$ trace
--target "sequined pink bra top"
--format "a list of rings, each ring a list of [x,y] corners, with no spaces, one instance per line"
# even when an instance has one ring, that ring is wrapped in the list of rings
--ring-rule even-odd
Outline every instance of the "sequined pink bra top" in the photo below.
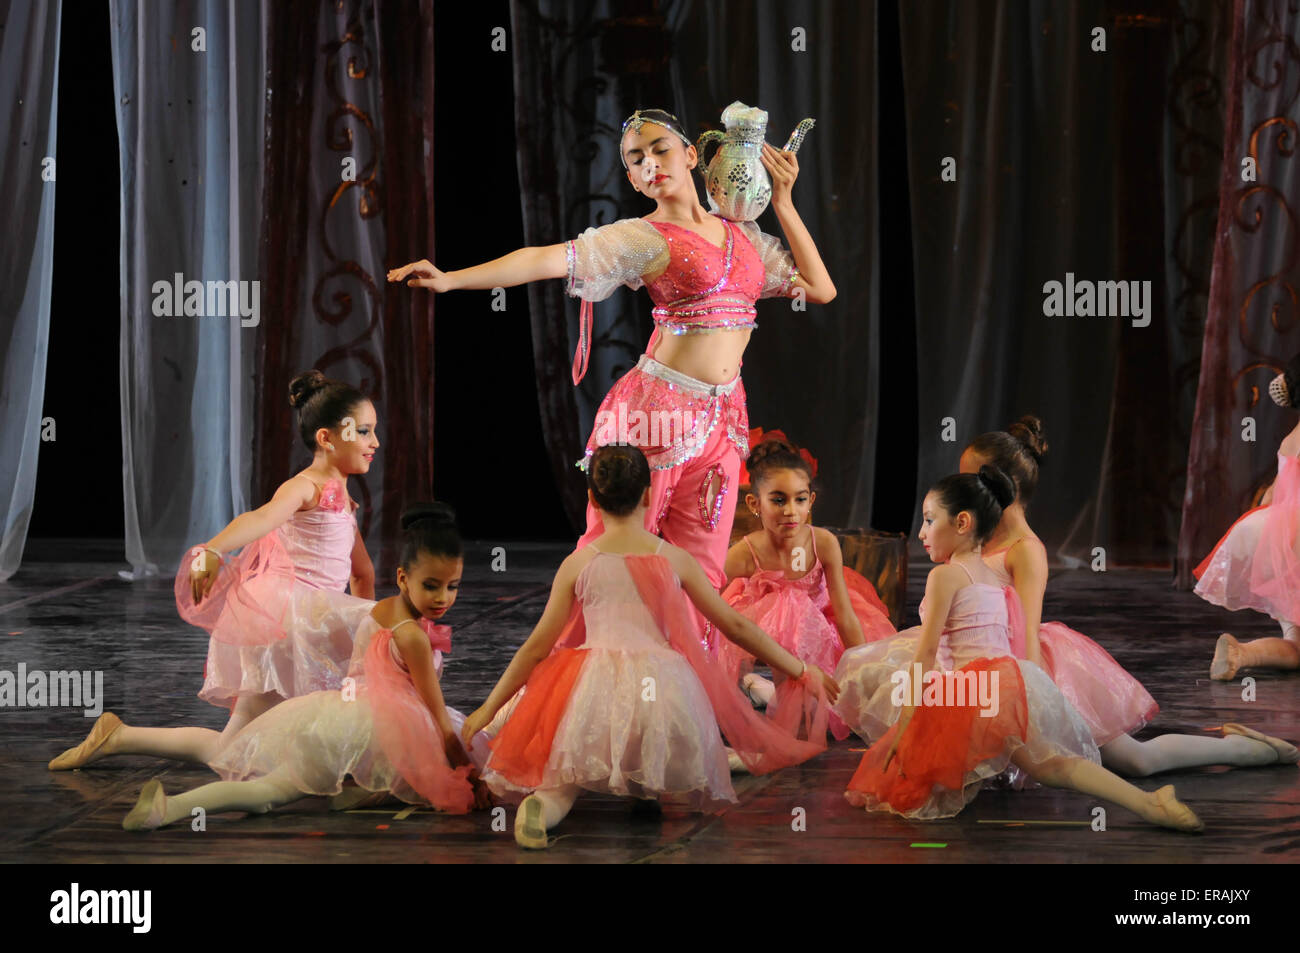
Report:
[[[614,284],[622,283],[634,288],[644,284],[656,305],[652,312],[656,328],[646,352],[652,351],[662,332],[678,335],[757,328],[755,303],[760,297],[787,294],[798,273],[784,251],[784,268],[771,267],[753,244],[758,239],[774,260],[773,239],[762,235],[752,223],[742,225],[721,218],[727,239],[721,247],[695,231],[676,224],[635,219],[623,220],[600,231],[613,230],[604,249],[595,229],[568,245],[569,292],[584,297],[573,370],[575,385],[585,374],[589,358],[593,319],[591,303],[609,294]],[[643,282],[639,275],[663,268],[655,278]]]

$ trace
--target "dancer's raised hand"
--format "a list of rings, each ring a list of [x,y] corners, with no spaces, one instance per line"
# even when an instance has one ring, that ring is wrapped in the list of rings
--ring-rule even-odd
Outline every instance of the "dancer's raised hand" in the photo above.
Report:
[[[447,274],[439,270],[429,261],[423,259],[391,270],[387,274],[387,281],[392,282],[405,281],[409,287],[426,288],[438,293],[452,290],[456,287]]]

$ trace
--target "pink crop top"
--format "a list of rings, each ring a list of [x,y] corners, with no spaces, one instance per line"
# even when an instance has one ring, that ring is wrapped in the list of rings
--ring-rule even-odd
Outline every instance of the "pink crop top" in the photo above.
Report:
[[[583,298],[578,345],[573,366],[573,380],[576,385],[586,373],[592,329],[592,302],[606,298],[619,286],[646,287],[656,305],[652,312],[657,327],[648,349],[652,349],[661,331],[677,335],[757,328],[754,302],[763,297],[788,296],[798,273],[790,254],[776,238],[761,232],[753,222],[736,223],[723,219],[727,242],[721,248],[694,231],[675,224],[632,218],[591,229],[566,244],[568,294]],[[656,274],[647,282],[643,275]]]

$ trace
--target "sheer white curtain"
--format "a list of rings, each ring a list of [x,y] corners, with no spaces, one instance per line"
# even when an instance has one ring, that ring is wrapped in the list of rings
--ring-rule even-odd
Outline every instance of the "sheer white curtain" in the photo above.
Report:
[[[121,411],[126,554],[134,577],[173,570],[186,544],[209,538],[237,513],[247,509],[251,471],[250,436],[253,350],[261,321],[258,267],[266,90],[266,10],[262,5],[200,0],[194,3],[164,4],[111,0],[113,72],[120,144],[121,186]],[[175,314],[175,284],[202,282],[204,315]],[[229,316],[229,307],[214,307],[232,280],[252,313]]]
[[[6,223],[0,263],[0,431],[5,435],[8,451],[0,456],[0,582],[12,576],[20,564],[34,502],[50,320],[55,189],[57,178],[56,147],[57,84],[61,5],[59,0],[0,0],[0,117],[0,126],[8,131],[8,145],[0,154],[0,180],[7,184],[0,199],[0,219]]]

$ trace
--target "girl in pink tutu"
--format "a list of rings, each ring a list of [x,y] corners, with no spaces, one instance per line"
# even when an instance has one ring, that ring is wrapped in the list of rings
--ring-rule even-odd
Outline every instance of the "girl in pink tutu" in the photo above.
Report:
[[[1010,477],[993,467],[983,465],[978,474],[952,475],[935,484],[923,501],[920,538],[936,568],[928,575],[920,628],[845,651],[836,677],[844,687],[839,708],[849,722],[872,722],[879,730],[848,787],[846,798],[857,806],[923,819],[953,816],[974,798],[984,781],[1015,765],[1042,784],[1074,790],[1112,801],[1161,826],[1193,832],[1203,826],[1194,813],[1177,799],[1172,785],[1146,793],[1102,767],[1087,725],[1040,667],[1012,656],[1011,632],[1023,626],[1015,590],[1002,584],[980,559],[979,548],[990,536],[1016,493]]]
[[[525,794],[515,819],[516,841],[527,849],[548,847],[547,833],[565,817],[582,789],[647,799],[665,798],[693,810],[719,810],[736,800],[721,732],[749,770],[759,773],[800,762],[825,749],[824,696],[834,699],[838,688],[826,673],[795,658],[722,601],[696,561],[687,553],[644,530],[652,477],[645,456],[635,447],[609,444],[594,451],[588,471],[589,500],[602,513],[604,534],[565,559],[558,572],[544,614],[483,705],[466,719],[462,737],[471,739],[524,686],[496,740],[483,777],[496,795],[516,799]],[[688,599],[728,637],[788,677],[778,697],[784,720],[778,723],[758,715],[715,659],[705,651]],[[570,616],[584,614],[587,638],[581,647],[552,651]],[[805,727],[812,741],[797,740],[793,731]]]
[[[844,564],[836,535],[811,524],[811,510],[815,497],[810,466],[794,446],[778,437],[766,437],[754,447],[746,461],[752,491],[744,502],[762,522],[762,529],[745,537],[729,551],[725,569],[729,582],[721,597],[803,662],[833,672],[845,648],[897,634],[872,584]],[[775,690],[771,682],[752,672],[754,658],[728,641],[718,648],[725,662],[753,700],[775,714],[771,703]],[[828,724],[837,741],[848,737],[849,727],[832,711]]]
[[[487,794],[471,777],[487,760],[486,736],[473,737],[463,748],[459,737],[464,718],[444,703],[439,683],[443,654],[451,651],[450,627],[438,624],[456,601],[463,569],[463,548],[451,509],[442,503],[413,507],[401,516],[405,538],[397,574],[398,594],[376,603],[358,629],[346,682],[341,689],[318,691],[283,702],[251,721],[224,746],[210,765],[225,779],[169,798],[158,779],[148,782],[122,825],[126,830],[149,830],[191,818],[196,807],[209,814],[233,811],[261,813],[303,797],[341,795],[345,780],[351,778],[361,790],[459,814],[487,804]]]
[[[1282,441],[1277,452],[1277,477],[1261,499],[1261,505],[1248,512],[1235,523],[1196,570],[1196,594],[1213,604],[1234,610],[1248,607],[1267,614],[1280,624],[1282,637],[1267,637],[1241,643],[1229,633],[1222,633],[1217,643],[1209,677],[1215,680],[1233,680],[1241,669],[1270,668],[1288,670],[1300,667],[1300,588],[1300,559],[1297,555],[1297,542],[1300,538],[1300,423]],[[1300,354],[1270,383],[1269,392],[1275,403],[1291,411],[1300,409]]]
[[[600,445],[619,442],[640,446],[651,465],[651,498],[645,514],[645,529],[689,551],[700,563],[715,588],[721,588],[734,513],[734,493],[741,460],[747,453],[748,420],[740,366],[755,323],[755,301],[769,296],[800,297],[812,303],[828,303],[837,293],[816,247],[793,204],[791,190],[799,170],[795,155],[764,144],[761,159],[773,183],[771,205],[791,246],[789,252],[752,222],[734,223],[710,213],[701,205],[691,172],[699,163],[695,148],[675,117],[661,110],[638,110],[624,123],[620,151],[631,187],[655,201],[657,209],[647,217],[620,220],[556,245],[523,248],[488,263],[444,274],[425,259],[390,271],[388,279],[437,291],[507,287],[549,278],[564,278],[566,292],[583,299],[579,345],[572,370],[575,384],[585,375],[592,331],[592,303],[606,298],[621,285],[650,291],[656,328],[637,366],[617,381],[602,402],[580,468]],[[582,547],[603,533],[600,510],[589,506]]]
[[[1130,735],[1152,719],[1159,708],[1148,692],[1097,643],[1060,622],[1040,622],[1048,571],[1046,549],[1027,523],[1026,507],[1038,482],[1039,466],[1048,449],[1040,419],[1027,415],[1003,432],[989,432],[978,437],[965,449],[960,462],[961,473],[974,473],[987,463],[1010,475],[1018,489],[1014,502],[1004,510],[995,532],[981,553],[985,564],[1003,584],[1013,586],[1019,594],[1026,620],[1024,645],[1016,645],[1017,654],[1043,667],[1088,724],[1105,766],[1125,776],[1145,776],[1164,771],[1214,764],[1249,766],[1296,762],[1300,752],[1286,742],[1234,723],[1223,725],[1224,737],[1212,738],[1168,733],[1140,743]]]
[[[296,376],[289,386],[290,403],[298,412],[300,438],[314,457],[310,466],[281,485],[268,504],[237,517],[208,542],[189,551],[176,574],[175,597],[181,618],[210,632],[205,680],[199,697],[232,712],[223,732],[198,727],[144,728],[124,725],[111,711],[102,714],[83,743],[49,762],[50,770],[76,769],[111,755],[148,755],[208,764],[224,742],[260,714],[284,699],[339,686],[352,653],[354,633],[373,605],[374,571],[358,530],[346,483],[348,476],[366,473],[378,446],[376,409],[358,390],[313,370]],[[243,547],[238,556],[226,555]]]

